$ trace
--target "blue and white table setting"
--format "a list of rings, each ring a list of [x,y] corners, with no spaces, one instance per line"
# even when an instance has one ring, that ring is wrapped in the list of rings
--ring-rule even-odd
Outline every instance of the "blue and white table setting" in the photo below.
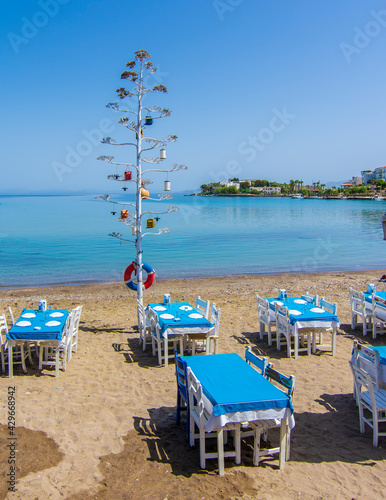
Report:
[[[242,424],[265,420],[277,420],[280,425],[280,440],[283,444],[286,440],[288,429],[292,429],[295,425],[292,403],[289,397],[265,378],[236,353],[227,353],[208,356],[183,356],[182,358],[202,385],[204,406],[209,415],[208,419],[205,425],[207,433],[216,430],[220,432],[223,427],[230,423],[237,423]],[[280,468],[284,467],[286,452],[284,443],[279,456]]]
[[[8,343],[9,374],[9,378],[13,378],[13,347],[16,343],[21,341],[30,342],[42,342],[47,341],[60,343],[69,314],[68,310],[64,309],[32,310],[24,309],[16,322],[10,329],[6,335]]]
[[[292,333],[295,339],[295,358],[298,358],[298,344],[297,340],[301,331],[307,329],[313,332],[312,352],[315,354],[316,350],[315,335],[315,330],[332,330],[332,337],[333,335],[332,346],[333,356],[335,355],[336,345],[336,338],[337,330],[340,325],[338,316],[323,308],[315,305],[300,297],[293,297],[289,296],[284,298],[267,298],[269,304],[271,317],[275,319],[275,304],[282,306],[287,308],[292,329]]]
[[[165,353],[168,353],[168,338],[173,336],[196,335],[203,335],[208,336],[214,331],[214,325],[194,308],[189,302],[172,302],[168,304],[160,303],[149,303],[146,309],[151,309],[157,314],[160,330],[165,343]],[[167,366],[167,356],[165,356],[165,366]]]

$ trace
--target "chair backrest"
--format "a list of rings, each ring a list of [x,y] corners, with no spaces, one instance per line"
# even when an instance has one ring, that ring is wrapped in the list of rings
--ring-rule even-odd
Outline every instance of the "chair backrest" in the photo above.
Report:
[[[214,324],[215,328],[215,333],[213,333],[217,336],[219,336],[219,330],[221,314],[221,310],[216,308],[215,302],[214,304],[213,302],[211,309],[210,321]]]
[[[6,342],[6,338],[5,336],[7,332],[8,334],[8,328],[5,315],[1,313],[0,318],[0,345],[4,344]],[[4,338],[3,336],[4,333]]]
[[[177,385],[178,389],[182,394],[185,400],[188,401],[188,392],[187,369],[187,364],[179,356],[177,350],[174,350],[175,360],[175,365],[176,369],[175,373],[177,381]]]
[[[374,386],[370,376],[365,370],[357,366],[350,362],[350,364],[353,374],[355,387],[356,397],[361,398],[362,391],[362,387],[364,387],[366,391],[369,391],[372,403],[372,408],[376,408],[375,396],[374,391]]]
[[[320,300],[320,307],[325,310],[330,312],[335,315],[339,314],[338,313],[338,304],[336,303],[327,302],[323,296]]]
[[[284,388],[286,392],[290,399],[292,399],[294,391],[295,385],[295,376],[291,375],[292,376],[286,376],[283,374],[272,368],[272,365],[268,365],[266,369],[266,377],[270,382],[274,382],[282,388]]]
[[[306,292],[305,294],[301,296],[301,299],[305,300],[308,302],[313,304],[317,306],[319,305],[319,297],[316,293],[316,295],[312,295],[308,293],[310,292]]]
[[[352,356],[352,363],[353,365],[362,369],[368,373],[371,378],[376,389],[378,390],[381,378],[381,373],[380,356],[379,352],[361,344],[357,341],[354,341],[353,351]]]
[[[261,314],[265,314],[269,312],[269,305],[268,300],[263,298],[258,295],[256,295],[257,305],[259,315]]]
[[[189,398],[189,406],[191,411],[196,410],[201,421],[203,422],[204,416],[204,405],[202,393],[202,387],[200,383],[191,370],[188,366],[187,371],[188,388]]]
[[[384,322],[386,322],[386,299],[384,299],[378,296],[374,295],[373,294],[372,300],[373,318],[375,318],[380,320]]]
[[[268,358],[266,357],[260,358],[252,352],[252,350],[250,346],[249,345],[246,349],[245,354],[245,359],[248,364],[256,366],[256,367],[260,372],[264,377],[266,374],[266,369],[269,364]]]
[[[288,307],[282,306],[276,302],[275,304],[276,326],[280,331],[285,331],[289,330],[290,326],[289,313]]]
[[[14,325],[15,322],[14,319],[13,313],[11,307],[8,307],[8,310],[12,325]]]
[[[350,290],[350,298],[351,310],[354,311],[363,311],[365,306],[365,297],[363,292],[357,291],[350,287],[349,292]]]
[[[142,333],[146,326],[145,321],[145,314],[143,306],[141,302],[137,299],[137,309],[138,327],[138,331]]]
[[[82,307],[84,306],[78,306],[71,311],[73,315],[73,333],[75,334],[78,332],[81,314],[82,312]]]
[[[210,306],[210,302],[209,300],[205,301],[198,296],[196,299],[196,307],[197,311],[204,315],[204,316],[207,320],[209,317]]]

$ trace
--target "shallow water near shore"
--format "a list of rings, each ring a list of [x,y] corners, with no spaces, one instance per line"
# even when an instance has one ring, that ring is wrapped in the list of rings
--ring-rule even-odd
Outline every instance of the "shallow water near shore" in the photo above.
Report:
[[[179,212],[160,215],[155,229],[143,230],[149,233],[157,233],[159,228],[170,228],[171,232],[159,236],[147,235],[143,241],[143,260],[154,268],[158,279],[258,274],[323,272],[327,271],[380,269],[385,266],[386,243],[383,239],[381,216],[386,212],[386,202],[368,201],[241,197],[204,197],[175,195],[173,200],[158,202],[144,200],[143,211],[165,212],[168,206],[178,206]],[[123,237],[131,239],[131,229],[118,220],[121,206],[97,200],[91,195],[79,196],[0,196],[0,287],[37,286],[47,284],[122,281],[125,268],[135,259],[134,243],[121,243],[107,234],[114,232],[122,233]],[[134,203],[133,195],[121,194],[111,198],[117,201]],[[155,217],[150,213],[144,217]]]

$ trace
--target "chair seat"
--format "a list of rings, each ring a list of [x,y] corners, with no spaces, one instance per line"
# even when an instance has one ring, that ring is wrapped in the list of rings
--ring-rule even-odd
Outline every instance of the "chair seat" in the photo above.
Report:
[[[381,389],[377,389],[379,390],[374,390],[374,391],[376,406],[377,411],[386,411],[386,391]],[[372,406],[371,395],[368,391],[362,391],[361,396],[362,400],[370,407]]]

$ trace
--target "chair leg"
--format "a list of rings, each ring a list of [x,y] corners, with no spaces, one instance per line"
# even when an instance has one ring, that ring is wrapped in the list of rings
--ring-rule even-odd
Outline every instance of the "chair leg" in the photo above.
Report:
[[[205,429],[200,429],[200,434],[199,438],[200,442],[200,467],[201,469],[205,469],[206,468],[205,449]]]
[[[265,331],[264,323],[260,322],[260,340],[263,340]]]
[[[254,467],[259,465],[260,455],[260,445],[261,433],[260,429],[256,426],[254,428],[254,446],[253,459],[253,463]]]
[[[25,363],[24,346],[22,345],[20,345],[20,351],[21,359],[22,369],[24,373],[27,373],[27,371]]]

